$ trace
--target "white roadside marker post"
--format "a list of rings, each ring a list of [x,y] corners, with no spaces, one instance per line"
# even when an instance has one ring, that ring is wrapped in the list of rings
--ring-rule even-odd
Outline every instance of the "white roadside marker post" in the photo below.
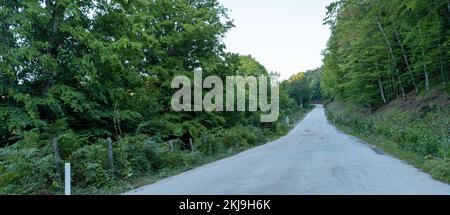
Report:
[[[65,195],[71,195],[71,168],[70,163],[65,163]]]

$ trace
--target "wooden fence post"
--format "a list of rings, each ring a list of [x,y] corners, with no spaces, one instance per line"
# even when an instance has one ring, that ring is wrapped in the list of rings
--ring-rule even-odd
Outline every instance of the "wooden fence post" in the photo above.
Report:
[[[115,175],[116,171],[115,173],[115,168],[113,158],[113,148],[112,141],[111,137],[109,137],[107,138],[108,146],[108,159],[110,168],[113,174]]]
[[[203,134],[202,139],[203,137],[203,144],[207,144],[209,153],[211,153],[212,155],[213,151],[210,141],[209,143],[208,134]]]
[[[192,138],[189,138],[189,140],[191,151],[192,153],[194,151],[194,147]]]

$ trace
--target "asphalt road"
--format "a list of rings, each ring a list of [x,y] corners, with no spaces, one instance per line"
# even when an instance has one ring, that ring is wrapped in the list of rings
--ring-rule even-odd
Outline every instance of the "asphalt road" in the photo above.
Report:
[[[125,193],[133,195],[151,195],[155,194],[170,195],[174,194],[185,195],[189,194],[198,195],[208,195],[223,194],[227,195],[253,194],[257,195],[306,194],[389,194],[450,194],[450,186],[432,179],[430,176],[403,162],[386,154],[352,136],[344,134],[328,123],[322,106],[317,106],[289,134],[277,140],[262,146],[241,153],[236,155],[192,170]]]

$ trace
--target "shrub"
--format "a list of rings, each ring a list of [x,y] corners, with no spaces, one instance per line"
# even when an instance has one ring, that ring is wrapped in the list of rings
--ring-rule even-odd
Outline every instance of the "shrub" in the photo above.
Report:
[[[374,134],[382,136],[390,140],[399,148],[403,150],[413,152],[422,156],[435,156],[446,159],[450,154],[450,141],[448,133],[450,119],[448,116],[448,110],[443,109],[430,112],[423,113],[419,115],[414,112],[402,112],[393,110],[383,111],[367,116],[360,114],[356,111],[351,112],[344,108],[344,111],[340,110],[336,110],[335,106],[327,109],[327,115],[331,121],[342,125],[351,127],[353,131],[362,134],[369,135]]]
[[[195,139],[195,148],[202,154],[208,156],[216,155],[220,153],[225,151],[225,148],[223,144],[223,138],[222,134],[223,130],[221,128],[220,130],[216,130],[212,131],[204,132],[199,138]]]
[[[151,146],[150,158],[151,160],[150,161],[152,165],[151,167],[155,170],[165,169],[166,168],[173,169],[179,166],[183,161],[182,155],[183,151],[180,151],[179,147],[181,143],[180,141],[172,141],[172,143],[168,142],[158,143],[153,143]],[[172,144],[172,147],[169,145]]]
[[[150,170],[150,161],[148,158],[150,150],[146,141],[149,138],[145,135],[139,135],[137,136],[124,138],[115,143],[113,147],[113,154],[115,167],[118,174],[123,177],[127,178],[147,172]]]
[[[251,145],[255,145],[257,144],[265,141],[265,139],[260,129],[253,127],[245,126],[247,127],[241,126],[236,126],[231,128],[224,131],[223,138],[224,146],[227,148],[233,148],[238,150],[243,149]]]
[[[73,183],[75,186],[86,187],[98,187],[105,186],[111,184],[113,179],[111,170],[108,166],[107,153],[107,148],[106,141],[98,141],[96,144],[86,145],[79,148],[75,151],[72,154],[69,158],[69,160],[72,164],[72,169]]]
[[[56,188],[57,184],[55,178],[55,169],[53,155],[46,149],[39,149],[34,147],[28,148],[21,148],[19,143],[13,146],[0,149],[0,194],[29,194],[48,193]]]
[[[56,174],[52,149],[48,141],[40,139],[40,131],[36,129],[23,133],[23,139],[11,146],[0,148],[0,193],[17,194],[28,194],[47,193],[59,186],[56,180]]]
[[[287,125],[284,123],[279,122],[277,123],[276,124],[276,133],[278,134],[282,134],[286,133],[289,129]]]

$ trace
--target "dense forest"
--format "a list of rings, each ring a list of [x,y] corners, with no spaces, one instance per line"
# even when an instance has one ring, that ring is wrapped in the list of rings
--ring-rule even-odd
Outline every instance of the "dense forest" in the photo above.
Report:
[[[373,144],[385,151],[405,160],[442,181],[450,182],[450,68],[450,2],[446,0],[361,0],[334,1],[329,7],[325,23],[330,26],[332,34],[324,54],[323,74],[321,87],[330,101],[326,107],[329,120],[340,128]]]
[[[335,2],[328,7],[328,12],[325,22],[331,26],[332,35],[324,52],[324,64],[323,87],[328,96],[363,105],[370,109],[375,109],[395,99],[407,99],[408,92],[413,91],[416,95],[430,90],[434,86],[450,83],[450,47],[450,3],[446,0],[410,0],[406,1],[398,0],[346,0]]]
[[[233,24],[227,16],[227,10],[215,0],[198,0],[194,1],[176,0],[138,1],[108,0],[84,1],[62,0],[25,1],[1,0],[0,8],[0,193],[6,194],[19,193],[62,193],[61,167],[64,162],[72,162],[74,191],[91,193],[96,190],[116,186],[119,181],[126,181],[142,175],[155,175],[175,169],[187,169],[212,159],[216,159],[264,142],[287,131],[289,126],[284,119],[291,116],[291,122],[305,113],[313,100],[320,100],[320,95],[317,91],[318,76],[300,74],[280,84],[280,117],[277,123],[260,123],[259,112],[172,112],[170,106],[170,100],[175,90],[169,87],[174,76],[181,75],[192,77],[195,68],[202,67],[204,76],[213,75],[224,77],[230,75],[254,76],[267,75],[274,81],[278,78],[277,73],[268,71],[252,57],[226,52],[222,39]]]
[[[280,114],[278,121],[271,123],[260,123],[261,112],[236,111],[232,112],[176,112],[171,110],[171,98],[177,89],[170,88],[173,77],[181,75],[194,79],[194,69],[202,68],[203,76],[218,76],[224,80],[226,76],[268,76],[272,82],[278,81],[280,75],[275,71],[269,71],[253,57],[228,52],[222,38],[234,27],[227,10],[216,0],[95,0],[89,1],[75,0],[0,0],[0,194],[62,194],[62,163],[72,163],[72,181],[74,193],[114,193],[130,187],[134,180],[140,177],[161,178],[233,154],[265,142],[284,134],[311,109],[313,103],[320,103],[327,98],[326,112],[330,121],[344,130],[375,144],[383,149],[410,162],[440,179],[450,182],[450,95],[450,0],[337,0],[329,6],[324,22],[331,30],[331,36],[323,53],[324,66],[316,69],[298,73],[281,82],[279,94]]]

